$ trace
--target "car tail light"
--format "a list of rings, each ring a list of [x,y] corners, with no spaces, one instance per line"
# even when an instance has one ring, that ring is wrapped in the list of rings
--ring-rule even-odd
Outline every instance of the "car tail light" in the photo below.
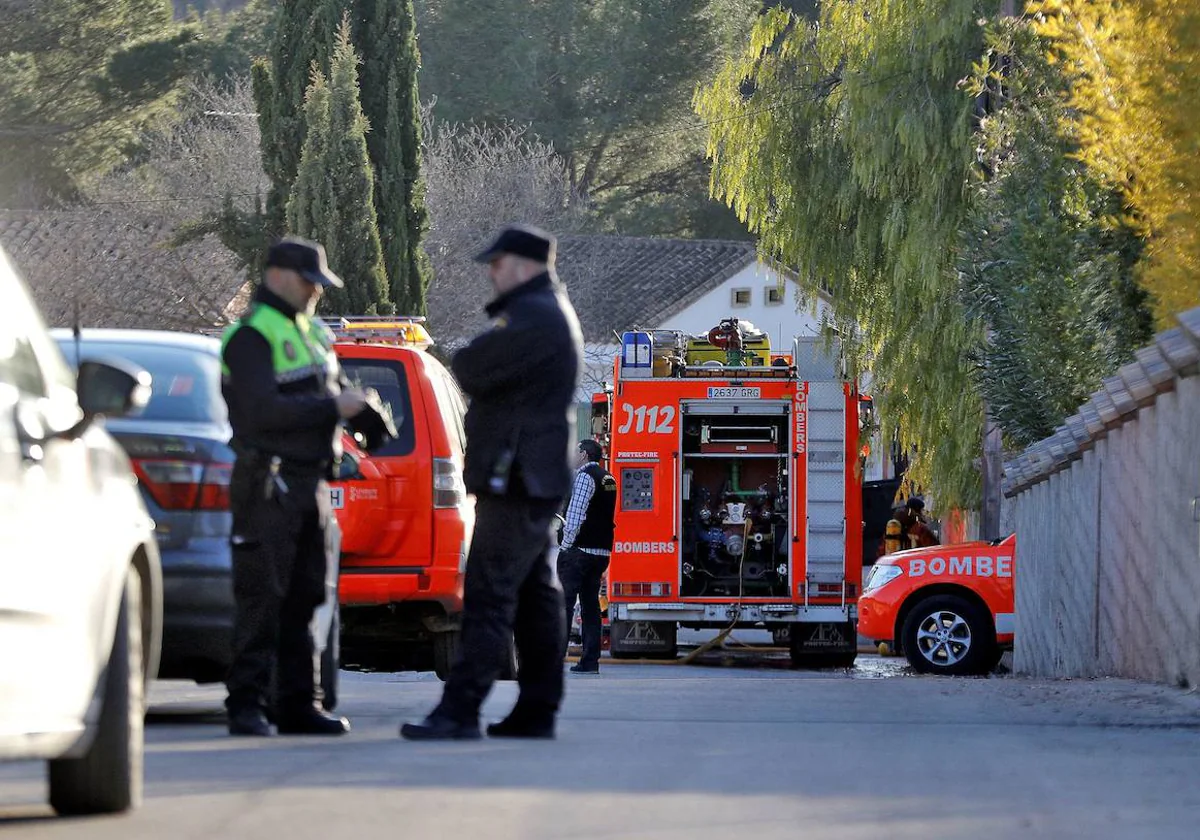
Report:
[[[435,509],[442,509],[459,507],[465,501],[466,493],[460,466],[452,459],[444,458],[434,458],[433,463],[433,492]]]
[[[228,510],[230,505],[229,491],[233,464],[221,462],[204,462],[175,459],[133,459],[135,473],[149,494],[160,507],[166,510]]]

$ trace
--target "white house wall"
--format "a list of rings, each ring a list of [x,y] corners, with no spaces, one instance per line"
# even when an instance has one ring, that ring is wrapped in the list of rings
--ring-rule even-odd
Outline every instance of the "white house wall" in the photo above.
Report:
[[[770,267],[759,263],[752,263],[694,302],[666,320],[656,328],[677,330],[696,335],[705,334],[723,319],[733,317],[749,321],[770,336],[772,348],[782,352],[790,352],[793,338],[798,335],[815,335],[819,333],[820,318],[829,305],[822,300],[815,315],[809,302],[800,308],[800,287],[791,279],[782,276]],[[736,289],[749,290],[749,305],[734,305],[734,293]],[[767,304],[767,289],[782,289],[781,303]]]

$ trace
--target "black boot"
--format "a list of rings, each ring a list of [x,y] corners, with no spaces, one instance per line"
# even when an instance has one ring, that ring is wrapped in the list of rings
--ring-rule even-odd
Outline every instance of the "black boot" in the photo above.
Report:
[[[321,735],[344,735],[350,731],[350,724],[346,718],[326,713],[311,706],[277,715],[277,729],[280,734]]]
[[[228,730],[230,735],[241,736],[268,737],[272,735],[271,726],[262,710],[255,706],[228,711]]]
[[[523,703],[519,702],[505,719],[487,727],[487,733],[490,737],[536,739],[555,739],[555,710],[549,707]]]
[[[400,734],[404,739],[418,741],[447,740],[476,740],[482,737],[477,723],[464,723],[443,715],[435,713],[429,715],[422,723],[408,723],[401,725]]]

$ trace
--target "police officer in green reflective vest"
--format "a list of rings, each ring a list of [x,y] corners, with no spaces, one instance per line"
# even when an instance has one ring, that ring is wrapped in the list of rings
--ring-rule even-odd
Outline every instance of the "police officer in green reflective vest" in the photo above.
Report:
[[[315,243],[288,237],[269,248],[264,277],[246,314],[226,331],[222,341],[223,393],[228,408],[236,460],[231,481],[233,579],[235,603],[232,664],[226,680],[229,732],[236,735],[265,736],[272,734],[268,713],[272,710],[279,733],[340,735],[350,730],[346,719],[324,713],[311,623],[316,609],[324,601],[327,563],[325,530],[332,515],[326,479],[340,451],[339,422],[363,414],[367,398],[363,391],[348,387],[332,349],[332,334],[312,317],[323,289],[344,284],[327,266],[324,249]]]

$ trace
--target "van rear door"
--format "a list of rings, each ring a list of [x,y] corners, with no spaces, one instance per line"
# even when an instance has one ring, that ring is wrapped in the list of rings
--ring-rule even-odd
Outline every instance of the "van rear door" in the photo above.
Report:
[[[430,564],[431,458],[426,420],[430,407],[425,405],[411,351],[385,347],[338,345],[337,350],[345,374],[354,386],[374,389],[391,408],[400,435],[367,457],[370,466],[361,470],[363,476],[347,478],[333,485],[333,502],[343,529],[342,574],[358,569],[397,574],[416,572]]]

